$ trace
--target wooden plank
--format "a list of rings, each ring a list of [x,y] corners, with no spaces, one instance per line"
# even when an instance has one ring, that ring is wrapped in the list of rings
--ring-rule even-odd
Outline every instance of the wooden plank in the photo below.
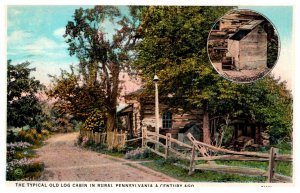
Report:
[[[280,154],[276,156],[275,160],[278,161],[286,161],[290,162],[293,161],[293,156],[289,155],[283,154],[280,155]]]
[[[162,143],[147,137],[146,138],[145,143],[150,142],[156,144],[158,144],[163,147],[166,148],[166,145]]]
[[[166,142],[165,147],[166,145],[165,152],[165,158],[167,159],[168,158],[171,145],[171,141],[169,140],[173,137],[171,137],[171,133],[167,133],[166,136]]]
[[[170,151],[171,152],[186,160],[191,160],[189,159],[191,158],[186,155],[179,152],[172,148],[169,149]]]
[[[273,182],[273,178],[275,171],[276,164],[275,163],[275,158],[278,153],[278,149],[276,148],[271,147],[270,151],[269,160],[269,164],[267,178],[268,176],[267,181],[267,182],[271,183]]]
[[[184,143],[173,138],[171,138],[171,142],[174,143],[179,144],[177,145],[181,146],[192,149],[193,147],[190,145]]]
[[[152,136],[156,136],[157,137],[158,136],[160,138],[166,139],[166,136],[164,135],[158,134],[154,132],[148,131],[147,132],[147,136],[152,135]]]
[[[145,142],[147,134],[147,130],[148,129],[144,128],[142,130],[142,148],[144,148],[145,144]]]
[[[234,174],[246,175],[255,176],[265,176],[267,175],[267,171],[261,169],[255,168],[250,168],[234,166],[217,165],[215,164],[212,165],[208,164],[201,164],[195,166],[195,169],[204,170],[214,171],[218,172]]]
[[[292,183],[293,182],[293,178],[289,176],[286,176],[275,173],[273,177],[273,180],[276,180],[280,182],[288,183]]]
[[[129,142],[136,141],[142,139],[142,137],[137,137],[139,138],[129,139],[131,140],[127,140],[124,142]]]
[[[154,153],[160,156],[165,158],[165,155],[162,153],[155,150],[151,148],[146,145],[147,150],[148,149]]]
[[[196,151],[195,153],[196,148],[195,145],[193,145],[191,158],[190,159],[190,163],[188,175],[191,175],[193,172],[195,165],[194,167],[195,161],[195,157]]]
[[[224,161],[227,160],[246,161],[268,161],[268,158],[249,157],[240,155],[222,155],[218,156],[214,156],[200,157],[195,158],[195,160],[200,161],[198,160],[207,161],[224,160]]]

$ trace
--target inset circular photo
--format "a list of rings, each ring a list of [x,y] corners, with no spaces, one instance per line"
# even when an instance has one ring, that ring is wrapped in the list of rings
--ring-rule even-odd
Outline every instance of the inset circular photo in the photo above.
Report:
[[[270,72],[275,65],[279,56],[280,48],[280,42],[278,33],[274,25],[266,17],[261,14],[251,10],[234,10],[221,17],[214,25],[210,32],[207,43],[208,55],[213,66],[220,75],[229,80],[243,83],[252,82],[261,78]]]

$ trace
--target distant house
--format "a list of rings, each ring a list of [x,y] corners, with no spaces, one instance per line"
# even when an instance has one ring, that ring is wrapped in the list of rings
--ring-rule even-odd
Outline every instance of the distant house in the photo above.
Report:
[[[143,128],[147,128],[148,130],[155,131],[155,107],[154,98],[143,93],[143,88],[128,94],[125,97],[126,104],[119,106],[117,115],[119,124],[123,129],[127,130],[129,137],[134,138],[140,136]],[[161,134],[171,133],[172,137],[184,142],[189,142],[186,136],[189,132],[202,142],[203,137],[202,128],[203,111],[200,109],[195,109],[185,113],[182,108],[174,109],[169,107],[161,102],[160,101],[159,110],[159,126]],[[242,136],[245,136],[253,139],[254,143],[259,144],[263,144],[262,134],[265,130],[265,125],[258,123],[248,122],[245,120],[234,120],[229,124],[233,127],[232,142]],[[211,118],[210,123],[211,136],[216,136],[216,120]]]
[[[228,51],[226,55],[228,57],[232,57],[234,62],[236,70],[245,69],[263,69],[267,68],[267,34],[264,29],[262,25],[265,20],[253,20],[240,27],[238,31],[228,38],[228,42],[227,47]]]

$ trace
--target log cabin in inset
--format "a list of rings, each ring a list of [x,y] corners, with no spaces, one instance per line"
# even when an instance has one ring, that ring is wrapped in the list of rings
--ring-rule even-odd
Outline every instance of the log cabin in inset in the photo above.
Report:
[[[253,20],[240,27],[238,31],[230,37],[228,39],[228,51],[226,55],[227,57],[231,57],[234,62],[236,70],[249,69],[255,69],[262,70],[267,68],[267,34],[263,28],[264,20]]]

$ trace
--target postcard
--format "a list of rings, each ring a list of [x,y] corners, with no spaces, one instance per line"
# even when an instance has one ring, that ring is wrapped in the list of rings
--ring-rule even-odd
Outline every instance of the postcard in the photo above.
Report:
[[[295,150],[294,120],[295,78],[294,5],[288,5],[178,5],[85,5],[30,5],[16,4],[5,4],[7,31],[5,96],[6,100],[5,139],[5,183],[7,187],[18,190],[51,188],[68,191],[68,187],[85,190],[109,191],[113,189],[136,189],[169,188],[173,190],[201,191],[202,186],[226,187],[231,186],[270,188],[279,186],[290,188],[295,186],[294,154]]]

